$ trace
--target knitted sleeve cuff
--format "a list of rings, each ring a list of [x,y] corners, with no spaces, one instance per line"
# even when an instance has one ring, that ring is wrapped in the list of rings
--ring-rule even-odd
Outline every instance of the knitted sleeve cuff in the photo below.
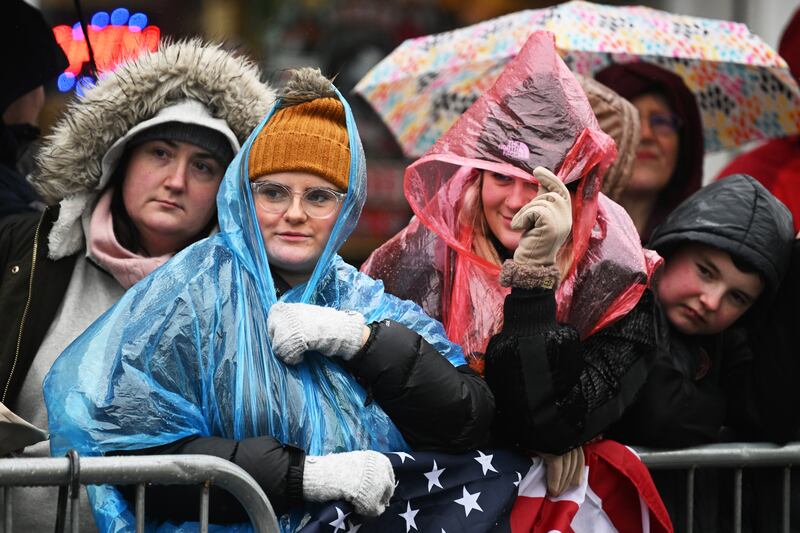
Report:
[[[504,301],[504,309],[503,332],[510,335],[521,336],[537,335],[558,327],[556,319],[556,305],[554,291],[540,288],[530,289],[514,288]]]
[[[500,282],[502,286],[530,289],[537,288],[544,288],[553,289],[558,286],[560,275],[558,268],[554,266],[524,265],[509,259],[504,262],[502,268],[500,276]]]

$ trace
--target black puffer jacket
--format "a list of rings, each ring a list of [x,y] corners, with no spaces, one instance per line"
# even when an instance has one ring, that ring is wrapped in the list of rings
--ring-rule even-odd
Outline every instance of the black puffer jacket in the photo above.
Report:
[[[390,417],[413,449],[427,450],[457,451],[480,447],[488,442],[494,410],[493,396],[485,382],[465,364],[455,368],[418,334],[398,323],[387,320],[370,325],[371,333],[366,345],[349,362],[341,361],[368,393],[368,401],[375,400]],[[279,515],[289,507],[302,502],[302,484],[305,453],[299,449],[284,445],[270,437],[256,437],[238,441],[216,437],[191,437],[169,445],[137,451],[138,454],[207,454],[227,459],[251,474],[268,496],[273,507]],[[155,486],[148,489],[146,506],[152,517],[173,520],[196,520],[198,488]],[[215,523],[240,522],[246,519],[244,511],[234,498],[224,491],[216,491],[211,518]],[[131,487],[118,487],[132,501],[134,492]]]
[[[796,325],[797,283],[789,278],[782,288],[781,283],[789,265],[793,237],[792,220],[787,208],[754,179],[744,175],[734,175],[706,187],[681,204],[654,233],[651,245],[666,258],[680,246],[691,242],[714,246],[756,269],[765,281],[765,292],[743,318],[726,330],[713,336],[685,336],[671,330],[666,351],[660,354],[636,403],[607,434],[626,443],[662,447],[675,447],[717,442],[723,427],[734,429],[733,438],[745,440],[785,441],[792,438],[797,426],[797,416],[791,412],[800,399],[797,389]]]
[[[709,185],[697,192],[675,209],[664,222],[653,234],[649,247],[657,251],[664,257],[668,257],[678,246],[691,242],[709,245],[724,251],[754,267],[763,277],[766,285],[764,294],[766,303],[773,299],[789,265],[793,235],[793,220],[788,208],[752,177],[742,174],[736,174]]]

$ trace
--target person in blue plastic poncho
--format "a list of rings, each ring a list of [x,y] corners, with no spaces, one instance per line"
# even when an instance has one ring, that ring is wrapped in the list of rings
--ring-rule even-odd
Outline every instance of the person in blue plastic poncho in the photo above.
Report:
[[[293,530],[304,516],[302,503],[341,499],[349,500],[362,515],[381,513],[395,488],[389,459],[377,452],[417,449],[458,451],[486,443],[495,403],[483,380],[467,367],[461,349],[446,339],[443,328],[416,305],[384,293],[382,285],[343,262],[336,252],[356,225],[365,198],[366,176],[363,152],[349,105],[317,69],[295,70],[282,97],[229,166],[218,194],[220,233],[190,247],[134,287],[60,356],[44,383],[54,455],[73,447],[85,455],[155,453],[206,453],[226,458],[247,470],[263,488],[281,518],[283,530]],[[101,532],[129,526],[134,522],[126,500],[114,487],[89,488]],[[177,523],[196,518],[196,498],[171,487],[167,496],[149,488],[148,514]],[[221,493],[213,497],[212,522],[242,522],[245,514]]]

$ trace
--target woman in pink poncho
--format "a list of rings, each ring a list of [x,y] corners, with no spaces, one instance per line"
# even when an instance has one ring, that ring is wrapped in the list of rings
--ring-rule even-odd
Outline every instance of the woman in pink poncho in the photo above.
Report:
[[[432,316],[442,321],[451,340],[462,345],[474,369],[484,372],[498,402],[496,433],[501,441],[526,449],[560,454],[594,438],[621,415],[643,383],[657,347],[653,297],[644,291],[660,258],[642,249],[634,225],[623,209],[600,193],[601,175],[617,154],[612,140],[601,131],[582,89],[556,52],[551,34],[535,33],[494,84],[424,156],[405,171],[405,194],[416,216],[405,229],[373,253],[361,269],[384,282],[388,292],[417,302]],[[547,267],[532,276],[520,275],[518,243],[542,231],[542,222],[528,216],[528,227],[510,226],[515,214],[537,196],[536,166],[552,171],[564,183],[565,211],[571,209],[571,231],[550,265],[559,274],[550,280]],[[493,352],[488,340],[496,335],[515,338],[525,355]],[[549,192],[559,188],[543,182]]]

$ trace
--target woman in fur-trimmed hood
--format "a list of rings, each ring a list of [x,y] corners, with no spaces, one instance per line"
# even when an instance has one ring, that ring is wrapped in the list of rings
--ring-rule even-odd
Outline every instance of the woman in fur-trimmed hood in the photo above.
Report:
[[[0,286],[0,311],[9,325],[0,336],[0,400],[30,422],[45,428],[47,421],[41,389],[43,378],[59,353],[129,288],[186,246],[209,235],[216,224],[215,197],[225,169],[247,136],[274,102],[274,92],[260,80],[260,71],[246,59],[236,57],[217,46],[194,40],[163,44],[158,52],[144,54],[123,64],[67,107],[64,115],[42,146],[31,181],[50,207],[43,213],[10,216],[0,222],[0,264],[4,268]],[[14,522],[25,531],[52,527],[52,520],[35,507],[38,497],[19,497]],[[50,455],[46,441],[26,448],[25,455]]]

